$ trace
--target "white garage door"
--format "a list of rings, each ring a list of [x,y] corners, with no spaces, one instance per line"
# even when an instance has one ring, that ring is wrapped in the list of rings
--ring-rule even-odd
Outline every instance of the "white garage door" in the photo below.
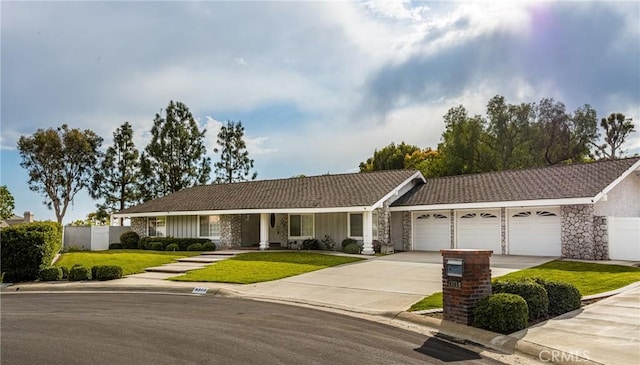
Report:
[[[560,208],[534,208],[512,209],[508,209],[508,254],[515,255],[554,256],[561,256],[561,225]]]
[[[472,211],[457,211],[456,215],[457,239],[456,237],[457,248],[464,249],[478,249],[493,250],[493,254],[501,254],[501,247],[500,210],[474,210]]]
[[[414,218],[413,222],[414,226],[414,250],[437,251],[441,249],[446,249],[450,248],[450,221],[449,212],[445,211],[431,211],[427,212],[422,212],[414,213]]]

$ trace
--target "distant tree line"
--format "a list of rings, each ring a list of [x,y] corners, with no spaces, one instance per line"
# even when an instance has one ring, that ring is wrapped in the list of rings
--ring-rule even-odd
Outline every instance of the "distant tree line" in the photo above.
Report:
[[[185,103],[170,101],[164,112],[155,115],[149,144],[140,153],[133,141],[133,128],[127,121],[115,130],[112,143],[105,152],[101,150],[103,139],[91,130],[70,129],[66,124],[58,128],[40,129],[30,136],[22,136],[18,142],[18,150],[22,159],[21,166],[29,172],[29,189],[42,194],[46,207],[54,210],[58,223],[62,222],[69,205],[80,190],[87,188],[91,197],[100,201],[97,211],[88,216],[87,221],[103,223],[110,214],[136,204],[163,196],[192,186],[210,183],[211,165],[204,143],[206,129],[201,129]],[[257,173],[252,171],[254,164],[248,153],[244,139],[244,128],[241,122],[227,121],[220,130],[214,152],[220,154],[220,161],[215,163],[216,183],[241,181],[257,178]]]
[[[600,121],[599,128],[596,111],[587,103],[570,114],[563,103],[550,98],[544,98],[538,103],[508,104],[503,96],[497,95],[488,102],[485,115],[470,115],[464,106],[453,107],[443,116],[445,128],[437,148],[423,148],[413,145],[392,143],[380,150],[375,150],[372,156],[360,164],[360,171],[369,171],[395,169],[418,169],[427,177],[446,176],[580,162],[598,159],[616,159],[624,156],[625,152],[622,147],[628,136],[635,131],[633,121],[621,113],[613,113]]]

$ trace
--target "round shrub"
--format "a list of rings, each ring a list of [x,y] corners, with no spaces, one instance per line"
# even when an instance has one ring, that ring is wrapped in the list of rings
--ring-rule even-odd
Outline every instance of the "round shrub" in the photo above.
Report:
[[[172,244],[168,244],[165,249],[167,251],[179,251],[180,249],[179,245],[175,243],[170,243]]]
[[[102,265],[98,266],[95,266],[96,270],[96,275],[94,279],[102,281],[109,280],[120,279],[123,275],[123,271],[122,267],[114,265]]]
[[[76,281],[89,280],[91,279],[91,271],[87,268],[83,266],[73,266],[69,272],[68,280],[72,281]]]
[[[346,245],[343,250],[345,253],[354,254],[360,254],[361,250],[360,246],[356,243],[349,243],[351,244]]]
[[[109,244],[109,249],[122,249],[122,244],[120,243],[113,243]]]
[[[187,251],[202,251],[202,244],[198,243],[193,243],[195,244],[192,244],[187,247]]]
[[[95,280],[96,279],[97,271],[98,267],[102,265],[97,265],[92,267],[91,268],[91,278]]]
[[[130,249],[137,249],[140,238],[138,234],[136,232],[132,231],[129,231],[122,233],[119,238],[123,248]]]
[[[341,246],[341,247],[344,252],[346,246],[350,244],[357,244],[357,241],[355,239],[347,238],[342,241]]]
[[[69,268],[62,266],[61,268],[60,266],[62,273],[62,279],[68,279],[69,273]]]
[[[43,269],[40,273],[40,279],[43,281],[57,281],[62,279],[63,277],[63,273],[61,268],[59,267],[51,266]]]
[[[479,328],[504,334],[508,334],[523,329],[527,326],[528,314],[528,307],[526,301],[520,295],[505,293],[501,293],[488,296],[479,301],[473,311],[473,326]]]
[[[507,293],[519,295],[525,300],[528,306],[529,314],[529,319],[532,320],[543,318],[547,316],[549,305],[549,299],[546,291],[543,286],[531,280],[521,280],[519,281],[498,281],[493,283],[492,288],[492,293]]]
[[[549,300],[549,309],[548,311],[550,316],[556,316],[581,308],[581,295],[578,289],[573,285],[568,283],[553,281],[547,281],[540,278],[535,278],[534,281],[543,286],[547,292]]]
[[[214,242],[206,242],[202,244],[202,250],[205,251],[214,251],[216,250],[216,246]]]
[[[151,242],[149,245],[149,249],[152,250],[158,251],[162,251],[164,250],[164,246],[162,242]]]

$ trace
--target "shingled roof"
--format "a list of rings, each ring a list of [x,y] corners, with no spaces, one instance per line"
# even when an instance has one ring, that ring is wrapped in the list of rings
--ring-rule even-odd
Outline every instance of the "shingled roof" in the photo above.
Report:
[[[491,202],[581,198],[594,198],[640,160],[638,157],[624,159],[565,165],[560,165],[536,168],[495,172],[427,179],[426,183],[416,187],[393,203],[393,207],[420,206]]]
[[[120,215],[159,212],[254,210],[268,209],[333,208],[371,206],[393,191],[413,176],[422,177],[417,171],[407,170],[393,170],[373,172],[316,176],[273,180],[266,180],[197,186],[179,191],[175,193],[125,209],[116,214]]]

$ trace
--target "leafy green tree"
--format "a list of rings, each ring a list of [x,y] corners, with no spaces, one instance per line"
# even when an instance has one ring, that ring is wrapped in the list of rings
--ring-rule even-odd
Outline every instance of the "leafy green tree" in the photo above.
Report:
[[[604,132],[604,143],[600,144],[592,143],[596,148],[595,152],[597,156],[607,159],[615,159],[623,156],[624,152],[621,148],[629,135],[635,131],[635,126],[633,123],[631,118],[627,118],[623,113],[612,113],[606,118],[602,118],[600,124],[601,127]]]
[[[443,156],[443,175],[447,176],[482,172],[495,170],[494,156],[491,152],[487,142],[489,138],[485,130],[485,120],[479,115],[470,118],[466,109],[461,105],[450,109],[444,117],[446,127],[442,135],[442,142],[438,145],[438,150]]]
[[[486,143],[492,152],[495,159],[495,166],[491,169],[500,170],[518,168],[535,165],[531,151],[531,125],[535,117],[533,105],[528,103],[524,103],[517,105],[511,104],[507,104],[503,96],[497,95],[489,101],[487,108],[487,121],[486,132],[487,136]]]
[[[425,149],[416,151],[409,155],[405,156],[405,161],[404,165],[406,169],[416,169],[420,171],[424,177],[437,177],[443,175],[443,155],[438,150],[434,150],[429,147]]]
[[[50,209],[54,210],[58,223],[62,222],[69,204],[73,201],[76,194],[85,187],[89,187],[97,164],[102,155],[99,149],[103,139],[90,130],[69,129],[65,123],[60,128],[43,130],[39,129],[31,136],[22,136],[18,142],[18,149],[22,159],[21,166],[27,170],[29,175],[28,185],[30,189],[43,195],[45,205]]]
[[[107,215],[116,211],[124,209],[140,200],[140,193],[138,187],[139,177],[140,177],[139,154],[133,141],[133,131],[131,126],[127,121],[113,133],[113,144],[108,148],[104,157],[100,164],[100,168],[96,172],[92,185],[92,189],[90,193],[91,197],[95,199],[103,199],[103,203],[96,206],[102,211]],[[123,225],[123,217],[119,222]]]
[[[405,157],[421,150],[418,146],[406,144],[405,141],[398,145],[393,142],[379,150],[374,150],[374,154],[364,162],[360,163],[359,167],[361,172],[384,170],[405,169]]]
[[[197,123],[186,105],[180,102],[170,101],[165,111],[165,115],[156,114],[151,132],[152,137],[141,157],[140,165],[142,174],[140,189],[144,201],[159,197],[199,184],[206,184],[211,173],[210,160],[206,155],[206,150],[204,143],[205,130],[200,131]]]
[[[15,207],[15,203],[14,198],[8,189],[6,185],[2,185],[4,186],[0,186],[0,219],[4,220],[10,218],[13,214]]]
[[[215,163],[216,183],[229,183],[241,181],[255,180],[257,176],[257,172],[250,172],[254,167],[254,161],[249,156],[244,139],[244,128],[241,121],[235,122],[229,120],[222,126],[217,138],[217,144],[219,147],[214,148],[214,153],[220,153],[220,161]]]
[[[568,114],[564,104],[551,98],[545,98],[538,104],[536,112],[537,118],[535,125],[536,130],[535,141],[537,149],[544,159],[544,164],[551,165],[581,161],[588,158],[591,144],[597,135],[597,125],[596,112],[588,105],[581,107],[572,115]]]

